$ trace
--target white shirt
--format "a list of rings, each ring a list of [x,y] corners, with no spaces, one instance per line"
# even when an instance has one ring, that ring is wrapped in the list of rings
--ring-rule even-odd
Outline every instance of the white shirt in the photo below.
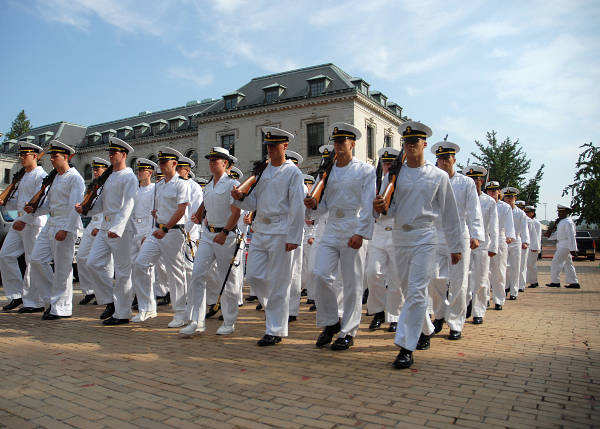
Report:
[[[531,242],[530,245],[530,249],[540,251],[541,249],[542,231],[541,224],[536,218],[531,218],[530,234],[530,238]]]
[[[224,173],[216,184],[213,180],[204,187],[204,207],[206,211],[206,222],[214,227],[219,228],[225,227],[232,213],[231,206],[235,201],[231,195],[231,192],[234,186],[239,186],[239,182]]]
[[[480,248],[496,254],[498,253],[499,227],[497,208],[496,201],[491,197],[484,193],[480,193],[479,197],[482,214],[485,233],[485,241],[480,242]]]
[[[319,204],[315,209],[306,209],[306,215],[309,220],[315,219],[328,212],[329,216],[325,234],[340,237],[350,237],[357,234],[370,241],[373,235],[374,220],[371,215],[372,205],[375,195],[375,169],[370,165],[353,157],[349,164],[342,168],[337,168],[337,160],[328,179],[326,187]]]
[[[456,171],[450,180],[458,208],[463,236],[463,238],[477,239],[481,242],[485,241],[484,223],[479,200],[475,183],[471,178]]]
[[[557,228],[553,235],[558,241],[557,248],[567,248],[571,251],[578,251],[576,240],[576,228],[574,222],[570,218],[566,218],[561,220],[558,224]]]
[[[142,187],[141,185],[138,189],[134,201],[134,207],[133,218],[147,220],[152,219],[152,215],[151,213],[153,209],[154,200],[155,184],[151,182],[149,185]]]
[[[43,178],[47,176],[47,174],[42,167],[38,166],[30,172],[25,172],[24,175],[18,183],[14,196],[7,202],[5,206],[7,210],[17,210],[20,214],[14,221],[20,220],[30,225],[44,226],[46,222],[46,217],[26,213],[23,209],[26,204],[34,197],[41,188]]]
[[[189,220],[198,210],[203,201],[203,194],[204,192],[201,186],[193,180],[189,179],[182,179],[186,181],[189,187],[190,195],[190,203],[187,207],[186,212],[187,219],[185,226],[186,231],[190,232],[197,228],[197,224]]]
[[[497,201],[496,206],[498,214],[499,226],[499,239],[507,238],[516,239],[513,216],[511,206],[503,201]]]
[[[38,208],[35,213],[35,217],[50,214],[45,227],[58,227],[58,229],[77,234],[83,227],[80,216],[75,210],[75,205],[81,203],[83,199],[85,186],[83,179],[75,168],[69,168],[63,175],[57,174],[47,193],[45,200]]]
[[[512,210],[513,214],[513,218],[515,230],[518,240],[520,237],[521,243],[529,244],[530,240],[527,224],[527,219],[528,219],[523,210],[515,206]]]
[[[155,184],[156,190],[155,198],[156,220],[157,224],[167,224],[171,219],[177,210],[179,204],[190,203],[190,193],[187,181],[183,179],[176,173],[167,183],[164,179]],[[188,220],[186,215],[184,214],[181,219],[176,222],[177,226],[183,224]]]

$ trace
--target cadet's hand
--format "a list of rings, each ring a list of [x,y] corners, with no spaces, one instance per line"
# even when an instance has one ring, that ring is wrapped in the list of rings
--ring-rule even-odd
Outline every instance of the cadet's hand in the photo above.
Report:
[[[534,253],[537,253],[537,250],[535,250],[531,249],[530,251]]]
[[[56,233],[55,238],[55,240],[58,241],[63,241],[65,240],[67,235],[67,231],[61,230],[60,230]]]
[[[20,220],[18,220],[13,223],[13,229],[15,229],[17,231],[22,231],[26,225],[26,223]]]
[[[250,233],[254,233],[254,229],[251,227],[249,228],[250,232]]]
[[[231,192],[231,196],[236,200],[241,200],[239,199],[243,198],[244,194],[242,191],[238,190],[237,186],[234,186]]]
[[[3,205],[4,204],[4,200],[2,199],[0,199],[0,205]]]
[[[314,240],[314,238],[309,238],[307,241],[308,244],[311,245],[313,244]]]
[[[108,237],[111,238],[121,238],[117,234],[110,231],[108,233]]]
[[[27,206],[24,206],[24,210],[25,212],[30,214],[33,213],[33,207],[29,206],[25,205]]]
[[[506,237],[506,240],[505,240],[507,244],[510,244],[512,242],[512,238],[508,237]]]
[[[219,244],[219,245],[223,245],[225,242],[227,237],[224,232],[220,232],[214,237],[213,242]]]
[[[362,245],[363,241],[363,237],[361,235],[355,234],[349,239],[348,244],[349,247],[355,249],[359,249]]]
[[[461,253],[452,253],[451,255],[452,265],[456,265],[462,258],[462,257]]]
[[[577,252],[575,251],[571,251],[570,253],[572,257],[576,257],[577,256]]]
[[[82,214],[83,210],[83,209],[81,204],[76,204],[75,207],[76,212],[80,214]]]
[[[152,233],[152,237],[153,236],[158,239],[162,239],[166,234],[162,229],[157,229]]]
[[[530,245],[526,243],[522,243],[522,246],[521,246],[523,250],[527,249],[529,246]]]
[[[143,237],[141,241],[141,244],[143,244],[145,240],[146,237]]]
[[[488,255],[490,258],[496,256],[496,253],[492,252],[489,252],[488,250]]]
[[[198,224],[199,224],[199,219],[195,216],[197,215],[193,214],[190,219],[193,223]]]
[[[152,217],[156,219],[156,217],[157,209],[153,209],[151,212]]]
[[[304,198],[304,202],[305,206],[309,209],[313,209],[314,208],[318,205],[317,201],[314,197],[308,196]]]
[[[314,220],[305,220],[305,222],[307,225],[311,225],[314,224]]]
[[[298,246],[297,244],[287,243],[285,245],[285,252],[289,252],[295,250]]]
[[[245,213],[243,220],[245,224],[250,225],[252,222],[252,213],[247,213],[246,215]]]
[[[96,237],[99,231],[99,229],[98,228],[94,228],[91,233],[92,236]]]
[[[377,213],[381,213],[388,210],[389,208],[386,203],[382,195],[377,195],[375,199],[373,201],[373,208]]]
[[[477,249],[478,248],[480,244],[478,239],[470,239],[470,249],[473,250]]]

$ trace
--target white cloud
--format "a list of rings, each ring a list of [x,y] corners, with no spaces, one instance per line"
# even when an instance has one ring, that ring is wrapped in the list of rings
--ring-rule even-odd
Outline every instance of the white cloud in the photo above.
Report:
[[[483,22],[476,24],[465,29],[466,34],[473,39],[486,41],[488,40],[506,36],[518,34],[520,31],[517,26],[507,22]]]
[[[167,74],[170,79],[180,82],[184,82],[194,87],[199,88],[204,88],[209,85],[214,81],[214,75],[210,72],[199,73],[193,68],[189,68],[173,67],[167,70]]]

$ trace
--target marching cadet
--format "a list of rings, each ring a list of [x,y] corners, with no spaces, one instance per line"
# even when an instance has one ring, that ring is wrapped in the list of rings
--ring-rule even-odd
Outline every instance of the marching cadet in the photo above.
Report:
[[[312,246],[315,240],[315,221],[311,221],[305,220],[304,228],[303,249],[302,274],[301,277],[301,286],[302,290],[301,295],[306,291],[307,300],[306,304],[314,304],[314,290],[309,294],[309,287],[312,291],[313,288],[309,286],[309,275],[308,264]],[[315,178],[311,175],[303,174],[304,183],[307,188],[308,192],[310,192],[315,182]]]
[[[507,279],[509,288],[510,300],[516,300],[518,295],[521,272],[521,251],[528,248],[530,239],[527,224],[527,217],[522,210],[518,208],[515,203],[520,190],[513,187],[507,187],[501,190],[504,202],[511,206],[516,237],[508,246],[508,256]]]
[[[127,143],[115,137],[110,137],[108,149],[110,163],[114,169],[104,184],[102,193],[98,196],[89,214],[102,213],[103,220],[89,255],[88,266],[97,300],[100,305],[106,305],[106,309],[100,317],[105,325],[111,326],[129,323],[132,311],[131,307],[132,299],[131,267],[132,263],[130,254],[131,246],[136,229],[131,217],[134,206],[134,201],[138,187],[138,181],[131,168],[127,167],[126,159],[128,154],[133,153],[133,148]],[[112,259],[114,263],[116,283],[113,287],[113,278],[107,274],[106,267]],[[79,214],[83,212],[82,204],[77,204],[75,208]]]
[[[407,157],[394,183],[395,189],[390,206],[380,194],[373,201],[374,214],[379,219],[381,213],[386,212],[386,216],[394,218],[393,240],[396,250],[396,261],[401,288],[405,297],[405,301],[398,322],[394,344],[401,348],[400,352],[393,363],[397,368],[409,368],[413,363],[413,354],[422,333],[429,335],[434,331],[427,313],[428,299],[427,287],[431,281],[437,237],[434,221],[440,215],[453,265],[458,263],[465,248],[461,220],[448,175],[424,159],[424,150],[427,146],[426,138],[432,135],[431,129],[422,123],[410,121],[400,125],[399,130]],[[388,177],[383,182],[387,187]]]
[[[207,275],[215,261],[218,272],[218,277],[224,282],[230,266],[240,259],[239,246],[241,242],[237,240],[237,225],[240,214],[240,209],[234,206],[231,194],[232,189],[239,185],[238,181],[228,176],[227,170],[231,162],[228,150],[220,147],[213,147],[209,154],[205,156],[209,163],[209,168],[214,177],[204,189],[204,208],[206,215],[201,224],[202,228],[201,239],[194,262],[192,280],[188,287],[188,317],[190,324],[180,330],[180,334],[191,335],[206,331],[205,320]],[[240,292],[238,275],[240,271],[231,269],[223,292],[222,311],[224,321],[222,325],[217,331],[217,335],[227,335],[234,332],[238,313],[239,297]],[[201,221],[194,213],[191,219],[194,223]]]
[[[166,268],[162,258],[159,258],[155,265],[154,264],[155,276],[154,291],[157,302],[156,303],[157,306],[163,306],[171,304],[170,294],[169,290],[167,286],[168,281],[166,272]],[[156,184],[164,178],[164,173],[157,171],[155,174],[156,180]],[[152,221],[152,228],[154,228],[154,221]],[[133,263],[136,262],[132,259]],[[154,205],[154,198],[153,203]],[[133,276],[133,269],[132,274]]]
[[[490,285],[492,289],[495,309],[501,311],[505,302],[506,294],[505,290],[506,284],[507,265],[508,255],[508,245],[512,243],[515,238],[515,232],[512,211],[511,207],[506,203],[500,199],[500,184],[496,181],[486,182],[486,194],[496,201],[496,206],[498,217],[498,226],[499,230],[497,255],[490,260]]]
[[[158,167],[157,163],[145,158],[137,158],[137,174],[139,181],[139,187],[136,194],[134,202],[134,209],[132,213],[132,217],[136,228],[136,233],[133,239],[131,250],[131,256],[132,264],[134,264],[140,252],[142,245],[146,238],[150,236],[154,228],[152,213],[154,201],[155,184],[151,182],[151,177]],[[132,317],[131,321],[136,323],[144,321],[157,316],[157,312],[139,312],[136,316]],[[134,288],[138,285],[134,280],[132,271],[132,279],[133,291],[137,297],[138,292]],[[153,273],[150,278],[153,285],[155,284]],[[156,295],[156,290],[153,294]]]
[[[71,317],[73,292],[72,287],[72,266],[77,236],[82,227],[81,218],[73,207],[83,200],[85,186],[83,179],[76,169],[69,165],[70,156],[76,151],[71,147],[57,140],[52,140],[47,151],[50,155],[52,165],[56,171],[56,175],[48,187],[44,202],[40,204],[35,212],[35,217],[50,215],[35,243],[29,260],[31,279],[31,283],[39,289],[45,303],[49,305],[42,318],[46,320],[53,320]],[[26,205],[24,211],[31,214],[34,210],[32,206]],[[54,259],[54,274],[49,266]]]
[[[19,309],[19,313],[32,313],[44,311],[44,302],[37,287],[31,287],[30,271],[29,264],[23,276],[22,276],[17,259],[24,252],[26,262],[28,262],[36,240],[40,232],[46,223],[46,216],[35,216],[24,212],[23,207],[31,200],[41,187],[42,181],[47,175],[41,166],[37,165],[38,157],[43,151],[42,147],[21,140],[19,144],[19,158],[25,174],[18,183],[14,196],[6,201],[0,200],[0,205],[5,204],[6,210],[18,210],[18,214],[7,234],[0,252],[0,269],[4,293],[10,302],[2,310],[13,310],[23,303],[23,308]],[[51,269],[48,265],[49,272],[46,277],[51,277]]]
[[[558,241],[551,265],[551,283],[547,284],[548,287],[556,287],[560,288],[560,273],[565,266],[565,288],[580,289],[572,259],[572,255],[576,255],[577,250],[576,235],[576,228],[574,222],[568,217],[572,209],[570,207],[559,204],[557,207],[559,220],[554,233],[550,238],[554,238]]]
[[[541,251],[541,246],[542,232],[541,223],[536,218],[536,211],[535,207],[530,205],[525,207],[525,214],[531,219],[532,223],[529,231],[530,233],[530,251],[527,257],[527,274],[526,283],[529,283],[529,288],[535,288],[539,286],[538,281],[538,271],[536,263],[538,259],[539,251]]]
[[[274,127],[263,127],[264,140],[270,160],[251,194],[247,195],[235,187],[231,192],[235,206],[248,211],[256,211],[253,236],[250,246],[247,263],[247,280],[257,294],[266,314],[266,332],[262,339],[258,341],[258,346],[271,346],[280,342],[282,337],[288,336],[289,296],[293,250],[302,243],[302,227],[304,219],[304,209],[302,201],[304,193],[302,172],[291,161],[285,159],[285,151],[293,134]]]
[[[360,323],[361,316],[365,253],[362,240],[370,240],[373,235],[374,222],[370,208],[375,195],[375,169],[353,156],[352,152],[362,135],[356,127],[342,122],[331,124],[328,130],[337,158],[332,169],[320,202],[311,196],[305,197],[306,217],[310,220],[316,219],[329,212],[328,222],[316,256],[314,272],[315,278],[315,298],[317,309],[316,326],[324,328],[316,343],[317,348],[330,344],[334,335],[339,333],[338,339],[331,345],[332,350],[345,350],[352,346]],[[343,277],[343,317],[340,323],[338,301],[333,286],[333,277],[338,271],[338,263]]]
[[[389,323],[388,332],[396,332],[397,323],[404,299],[396,271],[395,252],[393,242],[393,234],[394,218],[381,218],[375,223],[372,242],[369,247],[369,255],[366,272],[369,292],[367,305],[368,313],[374,316],[368,328],[372,330],[378,329],[385,320]],[[389,168],[399,154],[399,150],[385,146],[378,151],[378,156],[382,163],[384,177],[388,172]],[[384,189],[379,189],[378,193],[383,195]]]
[[[522,249],[521,252],[520,268],[519,279],[519,286],[518,291],[523,292],[525,291],[527,272],[527,265],[528,253],[530,253],[530,249]],[[533,230],[533,223],[527,214],[525,212],[525,217],[528,233],[531,241],[535,239],[535,235],[532,235]],[[524,212],[525,206],[525,202],[521,200],[517,200],[515,203],[515,206]]]
[[[498,215],[495,200],[486,194],[482,192],[484,178],[487,174],[487,169],[476,165],[468,166],[463,169],[463,174],[473,179],[479,196],[485,234],[485,240],[480,242],[480,246],[476,249],[472,251],[470,295],[472,295],[472,302],[473,324],[482,324],[487,308],[487,302],[489,298],[489,275],[490,259],[496,256],[498,252],[498,238],[499,234],[498,225]]]
[[[243,294],[244,280],[245,257],[241,257],[238,263],[233,265],[232,270],[237,270],[236,278],[238,279],[239,289],[239,306],[242,306],[244,302]],[[243,234],[244,239],[241,242],[239,251],[240,255],[245,255],[246,249],[246,241],[248,226],[244,221],[246,213],[245,211],[241,211],[237,226],[239,234]],[[228,172],[229,177],[239,182],[243,177],[242,170],[232,165]],[[231,162],[236,162],[237,158],[233,157]],[[222,316],[221,315],[219,319],[220,321]]]
[[[464,249],[461,260],[457,263],[450,266],[449,271],[447,294],[447,305],[445,313],[445,320],[450,329],[449,340],[460,340],[461,332],[465,322],[467,310],[468,278],[471,250],[477,249],[481,242],[485,242],[485,236],[480,203],[474,181],[460,173],[455,171],[456,155],[461,148],[456,144],[445,140],[432,145],[431,151],[437,158],[438,167],[448,173],[460,216],[460,225],[462,229]],[[434,307],[436,299],[446,303],[446,289],[433,294]],[[446,236],[447,246],[453,247]]]
[[[86,227],[82,236],[77,253],[77,265],[80,287],[85,296],[78,304],[85,305],[92,301],[95,297],[91,278],[87,264],[93,243],[102,223],[103,219],[102,213],[97,213],[92,216],[90,221]],[[95,180],[102,175],[110,165],[110,162],[98,157],[92,157],[92,169]],[[113,278],[114,268],[112,257],[110,263],[105,267],[108,278]]]
[[[164,146],[158,148],[158,163],[164,178],[155,184],[154,208],[152,212],[155,222],[155,228],[151,235],[145,239],[133,267],[133,275],[140,313],[145,312],[151,313],[156,311],[156,302],[151,280],[152,276],[152,268],[161,257],[166,267],[167,280],[174,317],[168,325],[169,328],[179,328],[185,326],[187,318],[184,256],[185,248],[184,225],[187,220],[186,215],[187,207],[190,201],[189,184],[176,173],[176,166],[179,159],[183,157],[181,153],[174,149]]]

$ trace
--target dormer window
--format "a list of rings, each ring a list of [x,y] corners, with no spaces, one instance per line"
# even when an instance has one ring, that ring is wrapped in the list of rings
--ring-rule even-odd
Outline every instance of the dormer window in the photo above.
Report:
[[[46,140],[46,136],[44,135],[40,135],[39,138],[39,144],[40,146],[44,144]]]
[[[100,133],[96,132],[95,132],[88,135],[87,140],[88,145],[92,146],[93,145],[97,144],[97,141],[102,137]]]
[[[269,104],[278,101],[280,96],[286,88],[279,84],[276,83],[263,88],[264,95],[264,103]]]
[[[367,82],[360,78],[355,78],[350,80],[355,86],[359,92],[363,93],[363,94],[368,96],[369,94],[369,89],[370,85]]]
[[[151,134],[153,135],[157,135],[162,132],[167,130],[166,129],[167,125],[168,127],[168,123],[167,121],[163,119],[159,119],[150,123],[151,130]]]
[[[370,95],[374,99],[384,107],[387,107],[387,96],[378,91],[372,91]]]
[[[138,138],[142,137],[146,130],[150,127],[149,124],[145,123],[140,123],[132,127],[133,128],[134,138]]]
[[[187,120],[185,117],[180,115],[176,117],[168,119],[169,123],[169,128],[170,132],[176,132]]]
[[[118,133],[113,129],[109,129],[109,130],[102,132],[102,142],[103,144],[107,144],[109,143],[110,137],[114,136]]]
[[[133,130],[134,129],[130,126],[126,126],[119,128],[116,130],[117,138],[124,140],[130,138],[131,138],[131,134]]]
[[[225,110],[233,110],[243,98],[245,95],[237,91],[230,93],[223,96],[225,106]]]
[[[328,87],[331,80],[330,78],[324,75],[320,75],[307,79],[309,87],[309,96],[317,96],[326,91],[327,87]]]

